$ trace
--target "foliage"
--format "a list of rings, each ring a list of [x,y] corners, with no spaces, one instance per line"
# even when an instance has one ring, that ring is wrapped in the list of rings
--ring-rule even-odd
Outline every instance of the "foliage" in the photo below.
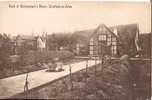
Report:
[[[76,43],[75,42],[75,39],[71,38],[71,34],[67,33],[63,34],[61,33],[57,33],[59,34],[53,34],[48,36],[48,45],[50,50],[59,50],[61,46],[62,47],[67,47],[70,51],[72,48],[72,44]]]
[[[152,43],[149,42],[152,42],[152,39],[151,41],[152,34],[150,33],[144,33],[146,34],[141,34],[139,37],[140,41],[140,45],[142,50],[142,52],[141,52],[143,57],[148,58],[150,58],[151,51],[149,50],[151,50],[150,47],[152,47]]]
[[[70,59],[74,57],[73,53],[69,51],[30,51],[25,55],[24,55],[22,60],[23,64],[27,65],[32,64],[38,63],[39,61],[39,63],[44,62],[55,59],[55,58],[59,58],[61,60],[66,60]]]
[[[138,30],[138,28],[136,24],[131,24],[133,25],[123,26],[118,27],[118,30],[119,42],[121,42],[121,46],[120,44],[121,48],[120,46],[119,51],[120,52],[123,54],[128,54],[130,56],[135,56],[137,52],[135,44],[135,40],[136,34]]]
[[[4,65],[8,64],[8,59],[12,51],[11,48],[12,48],[11,41],[11,40],[8,35],[4,34],[2,34],[4,35],[0,34],[0,57],[1,65],[6,66]]]

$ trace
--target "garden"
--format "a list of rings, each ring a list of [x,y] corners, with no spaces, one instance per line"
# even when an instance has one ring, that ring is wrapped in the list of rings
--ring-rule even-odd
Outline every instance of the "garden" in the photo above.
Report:
[[[119,61],[112,61],[100,62],[100,63],[96,65],[88,68],[86,63],[86,69],[81,70],[77,72],[66,76],[54,81],[47,84],[28,91],[24,93],[18,94],[10,98],[19,99],[57,99],[55,100],[62,99],[66,99],[64,100],[70,99],[74,99],[89,100],[87,99],[94,100],[135,100],[139,99],[144,100],[150,97],[150,89],[146,89],[150,87],[150,80],[145,80],[144,82],[141,80],[136,80],[139,79],[146,79],[147,77],[148,69],[144,69],[141,67],[150,67],[150,65],[146,66],[146,63],[140,61],[142,65],[137,65],[140,67],[136,70],[135,71],[133,67],[138,67],[134,65],[132,61],[121,60],[117,60]],[[138,90],[136,89],[140,89],[140,91]]]
[[[107,62],[103,64],[100,63],[95,66],[90,67],[86,67],[86,69],[81,70],[78,72],[71,74],[69,72],[69,75],[60,79],[55,81],[56,82],[51,82],[51,83],[27,92],[22,94],[19,94],[10,98],[21,99],[26,99],[24,98],[31,99],[77,99],[83,99],[81,100],[89,99],[104,100],[102,99],[109,100],[109,99],[116,100],[125,100],[129,100],[127,99],[131,98],[131,91],[129,75],[129,69],[126,65],[119,62]]]

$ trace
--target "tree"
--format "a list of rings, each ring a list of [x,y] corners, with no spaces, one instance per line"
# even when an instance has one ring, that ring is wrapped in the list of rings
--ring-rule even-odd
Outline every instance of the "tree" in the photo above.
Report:
[[[71,37],[71,34],[67,33],[62,34],[64,33],[57,33],[59,34],[54,34],[50,35],[48,39],[48,43],[49,49],[53,50],[58,49],[58,51],[60,47],[66,47],[70,49],[71,49],[72,46],[75,40],[75,39]]]
[[[8,35],[4,34],[2,34],[4,35],[0,34],[0,66],[2,67],[3,66],[7,66],[9,63],[9,57],[11,54],[12,50],[11,49],[12,47],[11,40]]]

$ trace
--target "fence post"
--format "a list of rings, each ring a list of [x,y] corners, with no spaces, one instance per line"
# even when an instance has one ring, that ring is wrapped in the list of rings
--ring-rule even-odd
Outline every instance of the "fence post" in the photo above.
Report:
[[[95,58],[95,69],[94,73],[95,71],[95,77],[96,75],[96,64],[97,66],[96,55]]]
[[[86,72],[85,76],[86,74],[85,79],[85,89],[87,89],[87,83],[88,71],[88,60],[87,58],[86,65]],[[83,95],[83,98],[85,98],[85,95]],[[80,90],[80,92],[81,92],[81,91]]]
[[[70,64],[69,65],[69,69],[70,75],[69,73],[70,76],[71,89],[70,87],[71,90],[71,99],[73,99],[73,88],[72,75],[72,68]]]
[[[26,93],[26,100],[28,97],[28,88],[29,90],[28,86],[29,82],[28,81],[28,74],[27,72],[26,77],[24,88],[24,92]]]
[[[99,67],[101,70],[101,57],[99,55]]]
[[[86,62],[86,73],[87,75],[88,67],[88,59]]]
[[[96,80],[97,74],[96,76],[97,70],[96,66],[97,68],[97,60],[95,55],[95,65],[94,76],[95,88],[97,84],[97,78]],[[97,91],[95,89],[95,95],[97,95]]]
[[[101,66],[100,64],[101,69],[101,73],[102,73],[103,67],[103,56],[101,56],[100,61]]]

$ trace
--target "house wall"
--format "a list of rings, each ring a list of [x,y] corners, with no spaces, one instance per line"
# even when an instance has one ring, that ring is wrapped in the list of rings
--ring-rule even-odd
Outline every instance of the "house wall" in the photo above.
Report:
[[[102,26],[100,27],[99,27],[90,39],[90,43],[89,48],[90,46],[90,50],[89,54],[93,56],[96,55],[110,55],[114,56],[117,55],[117,41],[116,37],[112,34],[103,26]]]
[[[138,25],[136,24],[121,25],[112,27],[109,28],[102,24],[93,31],[91,36],[88,37],[90,37],[88,43],[88,52],[89,50],[88,54],[92,56],[99,55],[103,55],[107,54],[113,56],[120,56],[124,54],[128,54],[130,56],[134,55],[136,53],[136,49],[135,40],[136,33],[138,33]],[[81,47],[80,50],[81,52]],[[82,36],[81,38],[83,38]]]

